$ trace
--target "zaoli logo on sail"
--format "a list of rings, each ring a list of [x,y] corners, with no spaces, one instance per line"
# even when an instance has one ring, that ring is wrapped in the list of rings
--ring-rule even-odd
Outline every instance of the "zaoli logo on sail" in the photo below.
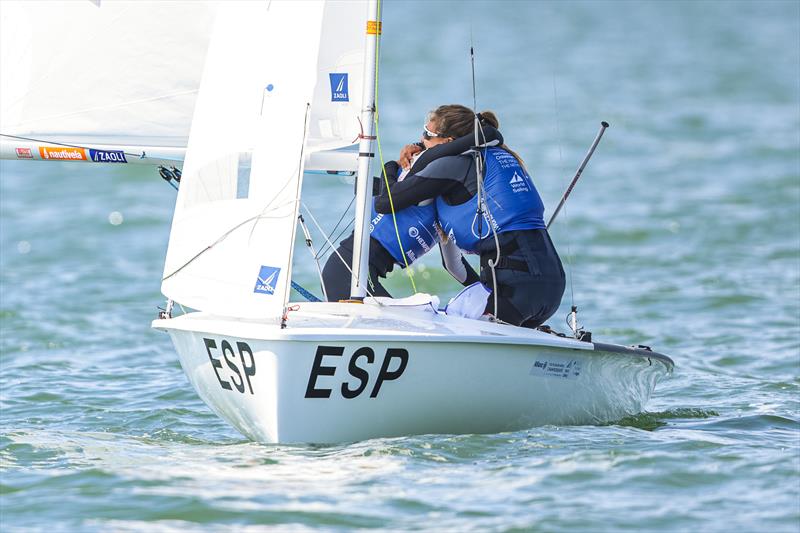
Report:
[[[89,149],[91,159],[96,162],[113,163],[127,163],[124,151],[118,150],[105,150]]]
[[[280,271],[280,268],[265,266],[262,265],[255,285],[254,292],[257,293],[268,294],[272,295],[275,291]]]
[[[330,73],[331,95],[331,101],[336,102],[349,102],[348,79],[348,73]]]

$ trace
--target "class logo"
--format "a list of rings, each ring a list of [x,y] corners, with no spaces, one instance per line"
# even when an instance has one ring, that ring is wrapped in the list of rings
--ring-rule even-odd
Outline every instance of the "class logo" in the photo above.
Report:
[[[348,77],[348,73],[329,73],[331,89],[331,101],[336,102],[349,102]]]
[[[270,295],[274,294],[279,276],[280,268],[265,266],[262,265],[259,272],[255,286],[254,291],[256,293],[268,294]]]
[[[105,163],[127,163],[124,151],[118,150],[103,150],[89,149],[91,161]]]
[[[32,150],[29,148],[15,148],[16,155],[18,159],[33,159]]]
[[[39,148],[39,152],[42,159],[47,160],[77,160],[86,161],[87,159],[86,153],[84,148],[68,147],[59,147],[43,146]]]

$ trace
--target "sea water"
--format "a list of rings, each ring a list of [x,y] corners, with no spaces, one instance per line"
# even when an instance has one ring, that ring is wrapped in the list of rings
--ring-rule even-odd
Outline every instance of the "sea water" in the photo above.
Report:
[[[648,345],[675,358],[675,375],[658,386],[644,413],[606,426],[540,427],[506,434],[415,436],[328,446],[265,445],[249,442],[209,411],[186,381],[168,336],[149,328],[163,300],[159,288],[175,193],[155,172],[138,166],[3,162],[0,183],[0,528],[4,531],[259,531],[268,525],[279,531],[376,529],[442,531],[799,531],[800,525],[800,6],[797,2],[386,2],[379,91],[381,152],[386,160],[420,135],[426,111],[444,103],[473,101],[469,47],[474,44],[477,107],[496,111],[508,144],[523,156],[551,214],[603,119],[612,124],[551,233],[570,277],[563,303],[549,324],[563,331],[570,305],[578,305],[580,322],[601,341]],[[303,200],[329,231],[349,204],[353,188],[346,178],[307,175]],[[460,289],[432,256],[413,268],[417,288],[447,299]],[[293,278],[314,292],[320,292],[314,262],[299,240]],[[386,284],[397,297],[411,294],[409,278],[396,272]],[[318,251],[325,240],[314,232]]]

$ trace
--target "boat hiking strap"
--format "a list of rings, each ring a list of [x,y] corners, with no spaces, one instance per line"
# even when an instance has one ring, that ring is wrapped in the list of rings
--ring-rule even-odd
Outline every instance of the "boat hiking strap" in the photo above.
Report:
[[[314,295],[309,291],[298,284],[294,281],[291,281],[291,287],[297,291],[301,295],[309,301],[312,302],[321,302],[322,300]]]

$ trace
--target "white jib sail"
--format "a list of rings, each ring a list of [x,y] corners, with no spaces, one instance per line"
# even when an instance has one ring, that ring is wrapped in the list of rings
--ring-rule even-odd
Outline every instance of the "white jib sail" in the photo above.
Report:
[[[288,297],[292,251],[306,145],[312,125],[311,108],[317,76],[321,32],[325,3],[321,1],[228,2],[220,6],[196,105],[182,181],[174,215],[161,291],[169,298],[191,308],[227,315],[247,317],[281,317]]]
[[[122,163],[135,161],[144,151],[148,157],[166,156],[180,159],[185,148],[198,85],[204,62],[212,20],[212,10],[208,2],[159,1],[152,2],[66,1],[19,1],[1,0],[0,5],[0,138],[4,158],[72,160]],[[125,146],[124,153],[97,154],[81,147],[98,145],[115,150]]]
[[[197,90],[199,86],[215,12],[216,2],[75,0],[67,2],[1,0],[0,5],[0,158],[8,159],[160,164],[184,159]],[[365,8],[363,1],[334,1],[325,8],[315,101],[309,126],[308,169],[353,171],[357,166],[356,153],[331,150],[350,145],[360,130],[358,122],[363,60],[363,35],[353,27]]]

